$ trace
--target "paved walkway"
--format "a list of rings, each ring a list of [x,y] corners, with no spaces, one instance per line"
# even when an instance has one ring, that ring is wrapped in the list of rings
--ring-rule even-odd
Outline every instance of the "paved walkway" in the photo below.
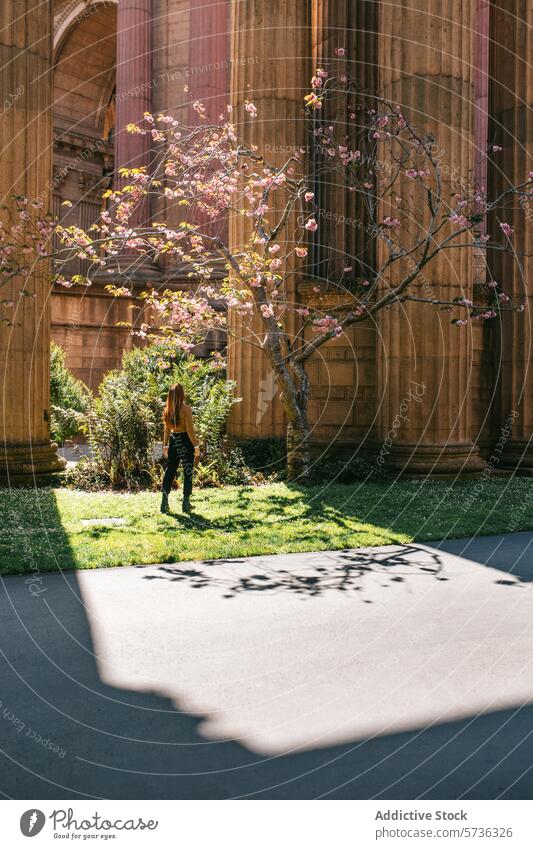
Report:
[[[361,550],[42,575],[42,581],[8,577],[0,586],[1,658],[0,728],[2,755],[0,790],[14,798],[419,798],[532,798],[533,787],[533,533],[473,540]]]

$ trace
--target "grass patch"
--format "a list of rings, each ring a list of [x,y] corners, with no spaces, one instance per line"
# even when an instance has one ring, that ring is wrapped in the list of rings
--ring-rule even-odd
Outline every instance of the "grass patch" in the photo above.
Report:
[[[171,508],[177,511],[167,516],[160,514],[158,493],[91,493],[61,489],[23,490],[0,490],[0,507],[3,519],[0,531],[0,574],[5,575],[38,570],[77,569],[241,557],[253,555],[362,547],[533,529],[533,488],[530,478],[461,482],[403,481],[391,483],[332,484],[305,489],[281,483],[258,487],[228,487],[194,492],[194,515],[189,518],[179,513],[180,494],[172,493]]]

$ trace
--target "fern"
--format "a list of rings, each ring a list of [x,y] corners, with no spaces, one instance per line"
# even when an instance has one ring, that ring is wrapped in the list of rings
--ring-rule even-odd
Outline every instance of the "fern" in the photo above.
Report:
[[[53,440],[61,443],[86,429],[87,417],[93,401],[92,394],[86,385],[75,377],[66,366],[66,352],[59,346],[52,342],[50,353],[50,435]]]

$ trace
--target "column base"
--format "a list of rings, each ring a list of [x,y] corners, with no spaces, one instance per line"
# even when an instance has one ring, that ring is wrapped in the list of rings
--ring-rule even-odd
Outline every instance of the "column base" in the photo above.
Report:
[[[373,453],[377,463],[386,470],[412,478],[451,479],[459,478],[464,479],[481,477],[487,463],[479,456],[478,447],[470,443],[449,446],[420,444],[395,444],[388,446],[383,443],[376,444]]]
[[[12,445],[6,444],[0,450],[0,486],[32,486],[53,483],[56,476],[66,468],[66,461],[57,455],[57,444],[50,442]]]
[[[533,441],[518,441],[510,440],[504,449],[501,460],[500,467],[512,473],[527,476],[533,476]]]

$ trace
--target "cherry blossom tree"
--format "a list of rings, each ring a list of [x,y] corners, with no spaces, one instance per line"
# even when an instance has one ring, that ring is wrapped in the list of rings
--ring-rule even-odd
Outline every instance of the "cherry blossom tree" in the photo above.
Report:
[[[310,425],[307,408],[311,390],[307,364],[319,348],[394,304],[412,300],[427,302],[429,308],[451,312],[449,320],[459,327],[496,318],[503,309],[522,309],[487,272],[491,294],[488,303],[474,304],[469,292],[450,301],[435,296],[421,297],[412,288],[439,255],[453,251],[510,251],[520,261],[513,247],[513,228],[498,217],[508,202],[518,202],[524,210],[533,202],[533,171],[498,197],[489,199],[483,186],[473,185],[471,175],[444,175],[435,138],[414,126],[398,105],[361,91],[353,80],[333,67],[316,69],[305,104],[314,155],[304,149],[290,151],[282,162],[270,163],[262,152],[239,136],[229,106],[217,125],[206,121],[204,106],[197,101],[198,126],[187,126],[169,116],[146,114],[142,124],[128,126],[128,132],[151,135],[154,157],[151,169],[122,168],[118,187],[105,193],[107,208],[89,232],[75,226],[64,226],[41,213],[42,203],[16,197],[1,224],[0,280],[21,280],[20,297],[31,296],[31,278],[34,262],[51,257],[50,242],[55,241],[53,282],[63,286],[90,285],[94,274],[110,274],[109,290],[117,296],[133,296],[129,281],[137,263],[147,258],[153,263],[165,258],[185,269],[192,283],[187,291],[147,286],[140,296],[144,320],[131,322],[131,332],[142,337],[171,337],[177,345],[188,352],[214,328],[225,327],[230,337],[237,332],[271,360],[287,421],[287,476],[305,483],[310,467]],[[287,280],[295,277],[314,279],[308,250],[320,235],[321,212],[316,199],[317,185],[336,177],[358,198],[366,241],[376,246],[371,264],[367,256],[343,255],[340,275],[330,282],[340,296],[329,310],[299,302]],[[146,226],[134,226],[135,212],[148,198],[168,212]],[[239,241],[222,237],[217,222],[230,216],[238,223]],[[74,256],[87,261],[87,274],[68,277],[64,271]],[[4,299],[2,321],[8,325],[13,300]],[[259,117],[255,105],[247,100],[244,107],[251,120]],[[228,311],[240,320],[227,323]]]

